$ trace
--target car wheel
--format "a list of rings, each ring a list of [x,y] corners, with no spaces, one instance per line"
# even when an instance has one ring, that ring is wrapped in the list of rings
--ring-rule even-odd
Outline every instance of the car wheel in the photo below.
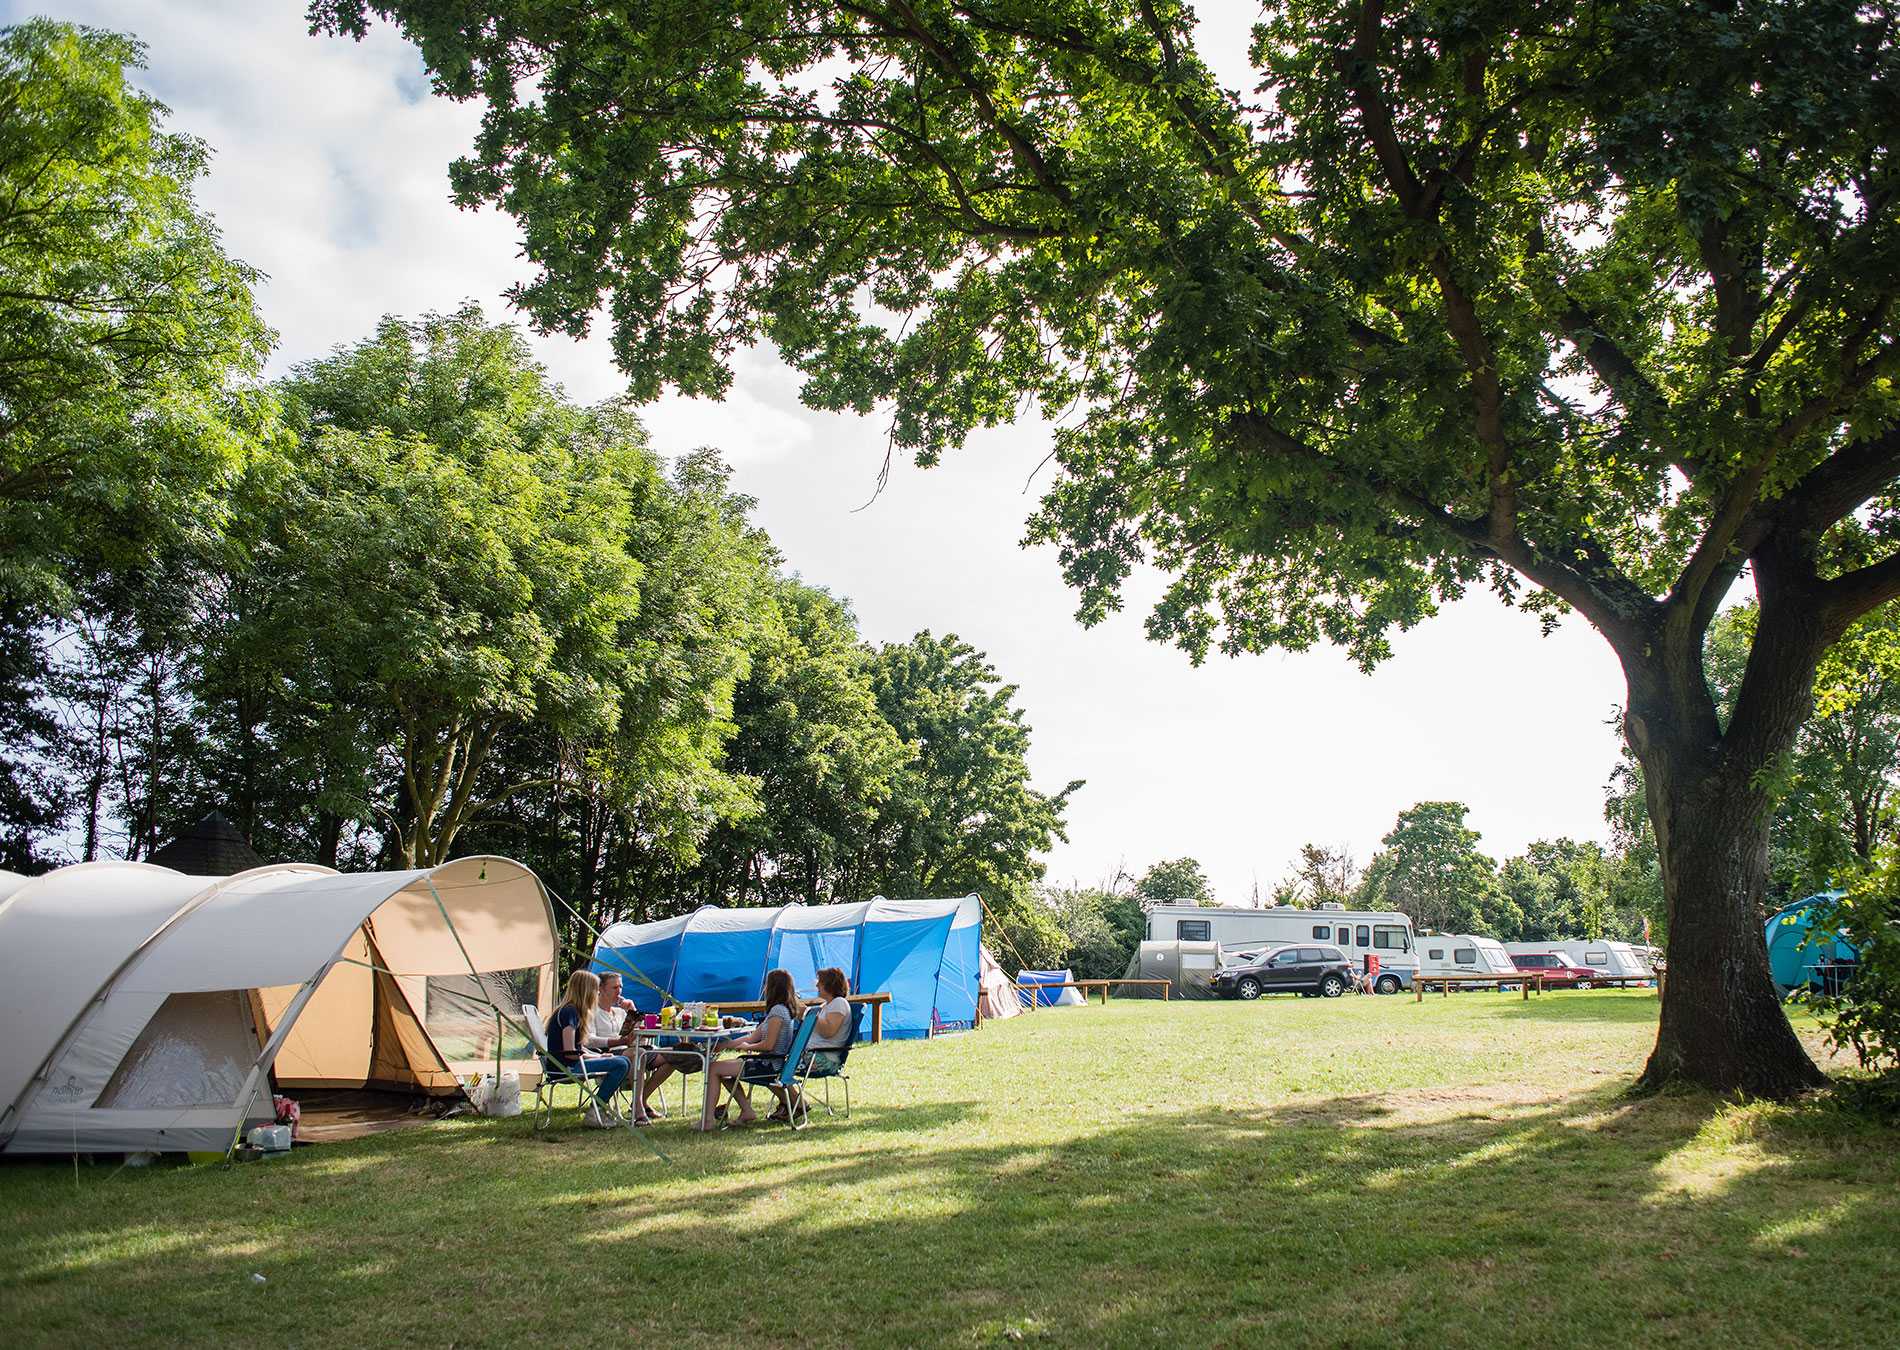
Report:
[[[1401,988],[1401,983],[1396,976],[1381,976],[1375,986],[1377,993],[1384,995],[1392,995],[1398,993]]]
[[[1328,974],[1322,981],[1320,989],[1321,994],[1327,998],[1338,998],[1345,992],[1346,984],[1343,978],[1336,974]]]
[[[1261,995],[1262,989],[1258,981],[1249,977],[1240,980],[1236,987],[1237,996],[1243,1000],[1249,1001],[1257,999]]]
[[[1589,980],[1580,980],[1573,987],[1579,990],[1588,990],[1592,988],[1592,982]]]

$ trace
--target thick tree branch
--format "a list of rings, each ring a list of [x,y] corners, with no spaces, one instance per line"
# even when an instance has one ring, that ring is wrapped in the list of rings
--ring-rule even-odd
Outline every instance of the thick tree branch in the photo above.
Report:
[[[1878,607],[1900,597],[1900,552],[1822,583],[1819,589],[1824,629],[1828,643],[1835,641],[1856,621]]]
[[[1620,653],[1641,651],[1658,607],[1653,599],[1614,569],[1598,551],[1577,549],[1574,563],[1557,558],[1515,533],[1503,540],[1495,536],[1490,520],[1467,519],[1371,470],[1344,466],[1258,415],[1244,414],[1231,418],[1228,425],[1262,451],[1295,460],[1333,482],[1365,491],[1457,541],[1468,552],[1483,559],[1503,562],[1539,586],[1569,603],[1597,627]]]
[[[1900,476],[1900,427],[1893,427],[1881,435],[1853,443],[1835,452],[1797,481],[1785,495],[1765,504],[1761,511],[1762,523],[1805,532],[1819,532],[1847,517]]]

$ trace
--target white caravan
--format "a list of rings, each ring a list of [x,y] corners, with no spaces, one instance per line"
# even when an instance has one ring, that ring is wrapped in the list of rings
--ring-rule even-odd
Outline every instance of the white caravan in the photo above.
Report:
[[[1417,966],[1411,922],[1405,914],[1389,911],[1355,911],[1336,905],[1305,909],[1283,906],[1256,908],[1162,903],[1147,910],[1147,939],[1151,942],[1214,942],[1226,953],[1257,950],[1278,944],[1322,942],[1339,947],[1359,970],[1366,970],[1369,957],[1377,957],[1380,974],[1375,987],[1383,994],[1409,989]]]
[[[1507,975],[1516,973],[1517,969],[1505,946],[1495,939],[1474,935],[1447,935],[1428,932],[1417,937],[1419,973],[1427,976],[1446,975]]]
[[[1506,950],[1513,955],[1547,953],[1561,956],[1576,966],[1589,968],[1608,980],[1646,980],[1654,978],[1654,969],[1640,951],[1629,943],[1605,940],[1567,939],[1541,942],[1514,942],[1506,944]]]

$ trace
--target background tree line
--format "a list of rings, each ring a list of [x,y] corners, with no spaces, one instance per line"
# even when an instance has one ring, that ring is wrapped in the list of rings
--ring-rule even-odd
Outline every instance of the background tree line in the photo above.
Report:
[[[661,456],[626,401],[579,406],[551,381],[512,326],[487,322],[478,307],[380,323],[373,334],[267,382],[259,377],[274,340],[255,303],[255,273],[229,257],[191,194],[209,154],[125,78],[142,56],[133,39],[39,20],[0,32],[0,616],[0,864],[21,871],[110,856],[139,860],[211,808],[222,809],[263,855],[349,868],[423,866],[472,851],[505,851],[532,865],[574,909],[573,930],[695,906],[979,892],[1001,916],[1025,906],[1076,783],[1052,795],[1031,786],[1022,710],[984,655],[950,634],[869,645],[845,602],[790,575],[713,450]]]

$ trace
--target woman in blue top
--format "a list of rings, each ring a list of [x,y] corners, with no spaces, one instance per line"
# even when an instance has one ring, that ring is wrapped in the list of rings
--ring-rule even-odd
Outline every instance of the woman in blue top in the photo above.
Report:
[[[765,1012],[754,1031],[724,1047],[741,1053],[742,1060],[722,1060],[713,1065],[714,1091],[707,1098],[709,1103],[717,1099],[719,1088],[724,1088],[740,1106],[739,1124],[750,1125],[758,1119],[750,1103],[749,1089],[740,1082],[742,1075],[757,1078],[777,1073],[783,1066],[802,1012],[789,971],[777,968],[767,974],[764,987]],[[702,1118],[700,1129],[711,1130],[717,1125],[710,1113]]]
[[[564,999],[547,1021],[545,1031],[550,1055],[572,1074],[597,1075],[595,1089],[601,1102],[610,1102],[629,1076],[631,1065],[625,1055],[589,1056],[584,1053],[586,1029],[590,1027],[599,996],[599,977],[585,969],[571,972],[566,986]],[[618,1123],[610,1109],[605,1115],[591,1102],[586,1111],[587,1124],[599,1128],[606,1128]]]

